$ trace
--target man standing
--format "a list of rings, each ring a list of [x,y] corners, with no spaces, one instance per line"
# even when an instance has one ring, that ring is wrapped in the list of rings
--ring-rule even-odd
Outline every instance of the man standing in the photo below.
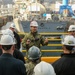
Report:
[[[52,64],[55,70],[56,74],[57,75],[75,75],[75,38],[71,35],[69,35],[65,37],[62,43],[63,44],[62,49],[63,47],[63,52],[64,52],[61,56],[61,58],[56,61]]]
[[[14,23],[12,23],[9,28],[11,30],[12,30],[16,41],[16,45],[15,46],[17,50],[20,50],[21,44],[21,40],[19,35],[15,32],[15,28],[16,28]]]
[[[3,35],[1,36],[0,45],[3,53],[0,57],[0,75],[26,75],[26,69],[23,62],[22,61],[17,59],[13,57],[13,53],[15,48],[14,43],[15,45],[15,41],[13,37],[9,35]]]
[[[48,44],[48,39],[47,38],[45,39],[42,35],[38,34],[38,30],[37,32],[38,28],[38,23],[36,21],[32,21],[30,24],[30,33],[29,33],[26,35],[25,36],[22,41],[22,44],[24,48],[26,48],[27,51],[30,47],[34,46],[38,46],[36,47],[40,48],[40,44],[44,45],[43,46]]]

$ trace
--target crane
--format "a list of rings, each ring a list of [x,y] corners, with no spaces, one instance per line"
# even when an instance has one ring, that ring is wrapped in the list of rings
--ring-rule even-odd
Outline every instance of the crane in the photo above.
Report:
[[[69,15],[74,16],[71,6],[68,5],[69,1],[70,0],[62,0],[62,5],[60,7],[59,12],[61,15],[64,11],[66,15],[71,14]]]

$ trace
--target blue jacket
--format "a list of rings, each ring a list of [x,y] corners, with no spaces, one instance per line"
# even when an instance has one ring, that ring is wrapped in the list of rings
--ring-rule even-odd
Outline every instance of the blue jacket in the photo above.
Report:
[[[0,58],[0,75],[26,75],[26,69],[23,62],[22,61],[15,58],[10,54],[6,53],[5,53],[1,55]]]

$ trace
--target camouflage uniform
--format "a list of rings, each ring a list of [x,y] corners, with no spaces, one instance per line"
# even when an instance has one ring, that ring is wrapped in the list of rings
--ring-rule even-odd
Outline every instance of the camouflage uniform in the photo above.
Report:
[[[35,46],[31,46],[33,47],[29,48],[28,53],[28,57],[29,63],[27,63],[25,64],[27,75],[34,75],[34,70],[33,72],[35,65],[36,67],[36,63],[37,65],[41,60],[41,52],[39,48]]]
[[[36,64],[32,63],[34,62],[30,62],[25,64],[27,75],[33,75],[34,74],[33,70]]]
[[[34,46],[38,46],[36,47],[40,48],[40,44],[44,45],[43,46],[48,44],[49,43],[44,43],[45,38],[41,35],[37,33],[37,32],[33,34],[31,32],[26,35],[25,36],[22,41],[22,43],[23,47],[27,49],[27,51],[30,47]],[[28,45],[27,46],[26,42],[28,39],[32,42]]]
[[[28,51],[30,47],[35,46],[39,48],[40,48],[40,44],[44,45],[43,46],[48,44],[49,43],[44,43],[45,38],[41,35],[36,32],[33,34],[31,32],[27,34],[26,34],[22,41],[22,44],[25,49],[26,47],[27,52],[26,50],[26,59],[27,57],[26,62],[27,64],[29,62],[28,57]],[[28,39],[32,42],[28,45],[27,46],[26,42]]]

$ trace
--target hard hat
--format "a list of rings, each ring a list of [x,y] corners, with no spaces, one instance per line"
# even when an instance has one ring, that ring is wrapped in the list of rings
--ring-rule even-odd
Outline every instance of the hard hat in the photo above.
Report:
[[[75,31],[75,25],[70,25],[68,31]]]
[[[34,71],[34,75],[56,75],[55,71],[54,70],[54,69],[51,64],[47,63],[48,62],[41,61],[40,63],[35,66]]]
[[[11,45],[16,44],[14,38],[12,36],[8,35],[2,35],[1,37],[0,44],[3,45]]]
[[[14,23],[13,22],[10,26],[10,27],[15,29],[16,28]]]
[[[38,23],[36,21],[32,21],[30,24],[30,26],[34,26],[38,27]]]
[[[62,41],[63,46],[64,45],[75,46],[75,40],[74,36],[70,35],[68,35],[64,37]]]
[[[41,53],[39,48],[35,46],[32,46],[28,51],[28,58],[29,60],[33,60],[37,59],[41,57]]]
[[[10,36],[14,37],[14,35],[12,31],[13,30],[7,29],[5,30],[3,30],[1,31],[3,35],[12,35]]]

